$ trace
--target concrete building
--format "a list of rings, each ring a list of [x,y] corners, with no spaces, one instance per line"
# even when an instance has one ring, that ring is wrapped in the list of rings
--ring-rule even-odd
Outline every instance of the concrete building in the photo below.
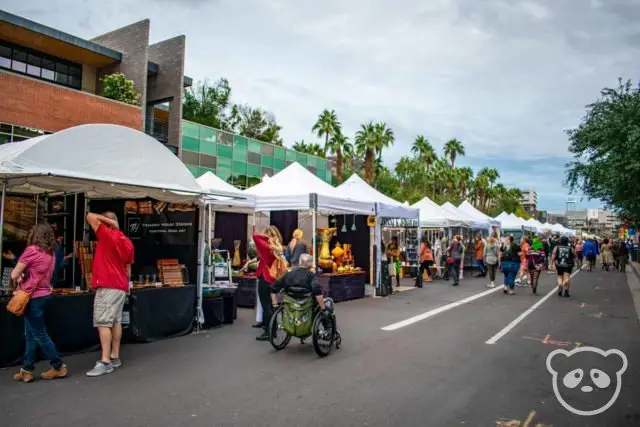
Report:
[[[184,76],[185,37],[181,36],[149,45],[150,20],[144,20],[88,40],[80,38],[0,10],[0,105],[0,143],[13,142],[44,133],[54,132],[78,125],[92,123],[109,123],[131,127],[151,134],[178,155],[180,148],[183,87],[191,85],[191,79]],[[103,97],[102,77],[120,71],[135,83],[135,88],[141,95],[140,106],[133,106]],[[163,104],[163,109],[155,108]]]
[[[150,21],[144,20],[91,39],[83,39],[0,10],[0,143],[14,142],[84,124],[107,123],[126,126],[146,132],[179,156],[196,177],[208,171],[239,187],[253,186],[265,175],[272,176],[295,160],[326,182],[332,182],[332,164],[324,159],[190,122],[182,120],[183,89],[192,85],[192,79],[184,75],[186,37],[180,36],[149,45]],[[140,106],[130,105],[103,97],[102,77],[119,71],[134,82],[136,91],[141,95]]]
[[[522,196],[520,202],[522,206],[526,212],[532,215],[536,215],[537,205],[537,192],[533,189],[521,189],[520,191]]]

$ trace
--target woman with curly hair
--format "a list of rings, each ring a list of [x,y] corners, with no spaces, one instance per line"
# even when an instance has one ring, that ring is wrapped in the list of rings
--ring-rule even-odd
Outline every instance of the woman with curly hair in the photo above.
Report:
[[[271,300],[271,284],[277,279],[271,275],[270,269],[277,258],[283,258],[282,236],[277,227],[271,225],[266,228],[262,234],[254,233],[253,238],[259,258],[256,274],[258,279],[258,296],[262,307],[263,313],[262,323],[264,330],[263,334],[255,338],[260,341],[269,341],[268,329],[273,311]]]
[[[12,279],[22,291],[31,295],[24,316],[26,346],[24,356],[24,365],[14,377],[16,381],[31,382],[35,379],[33,375],[35,367],[37,347],[41,349],[44,356],[50,361],[51,369],[41,374],[41,378],[47,380],[66,377],[68,372],[59,355],[54,344],[46,331],[45,318],[46,307],[51,297],[51,280],[55,266],[55,241],[54,232],[48,224],[38,224],[33,227],[28,234],[27,247],[19,259],[11,274]]]

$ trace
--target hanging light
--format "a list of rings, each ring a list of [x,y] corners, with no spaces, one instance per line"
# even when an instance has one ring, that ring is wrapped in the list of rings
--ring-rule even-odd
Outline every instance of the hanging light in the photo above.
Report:
[[[346,213],[343,218],[343,225],[341,229],[342,234],[347,232],[346,223]]]
[[[353,216],[353,223],[351,227],[351,231],[355,232],[356,231],[355,214]]]

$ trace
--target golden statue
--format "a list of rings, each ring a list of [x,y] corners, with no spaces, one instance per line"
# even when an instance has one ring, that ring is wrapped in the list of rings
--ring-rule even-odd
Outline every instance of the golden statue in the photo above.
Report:
[[[333,265],[333,260],[330,253],[329,244],[331,239],[336,232],[337,228],[318,228],[321,238],[321,248],[319,254],[318,261],[318,265],[324,270],[328,270],[332,269]]]
[[[242,265],[240,253],[240,249],[241,241],[239,240],[234,240],[234,254],[232,262],[232,266],[235,267],[239,267]]]
[[[335,261],[338,266],[342,265],[343,256],[345,252],[344,251],[341,246],[339,242],[338,242],[332,251],[332,254]]]

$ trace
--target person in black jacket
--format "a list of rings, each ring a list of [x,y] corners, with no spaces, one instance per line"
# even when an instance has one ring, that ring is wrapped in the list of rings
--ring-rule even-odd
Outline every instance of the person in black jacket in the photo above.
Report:
[[[299,265],[290,270],[274,282],[271,286],[271,297],[273,306],[277,306],[276,293],[285,291],[289,288],[294,287],[303,288],[307,290],[315,296],[315,301],[322,311],[325,309],[324,298],[322,293],[322,289],[319,284],[316,275],[311,270],[313,259],[311,255],[307,254],[301,254],[299,260]]]

